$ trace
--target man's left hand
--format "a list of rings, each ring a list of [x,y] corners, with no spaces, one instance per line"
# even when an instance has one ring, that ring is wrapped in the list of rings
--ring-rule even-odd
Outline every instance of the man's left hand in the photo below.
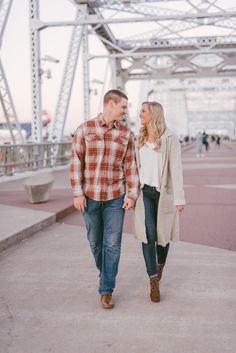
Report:
[[[122,208],[126,209],[124,210],[129,210],[133,208],[134,208],[135,205],[135,201],[134,200],[130,198],[126,198],[123,204]]]

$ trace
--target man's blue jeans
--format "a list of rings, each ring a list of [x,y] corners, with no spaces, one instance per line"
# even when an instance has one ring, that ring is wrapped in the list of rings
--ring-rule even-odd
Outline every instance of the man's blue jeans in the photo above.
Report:
[[[156,189],[156,188],[145,184],[142,190],[143,192],[143,199],[145,211],[145,218],[146,234],[148,243],[142,243],[142,248],[146,266],[147,272],[149,276],[157,276],[157,262],[160,264],[165,264],[169,248],[169,242],[165,247],[159,246],[161,245],[156,244],[158,235],[157,232],[157,216],[158,208],[160,193]]]
[[[107,201],[96,201],[86,197],[87,207],[85,208],[84,217],[86,225],[88,241],[95,260],[96,266],[100,272],[99,294],[112,294],[113,290],[115,287],[115,281],[118,270],[120,255],[122,234],[124,215],[125,211],[122,207],[125,194],[116,199]]]

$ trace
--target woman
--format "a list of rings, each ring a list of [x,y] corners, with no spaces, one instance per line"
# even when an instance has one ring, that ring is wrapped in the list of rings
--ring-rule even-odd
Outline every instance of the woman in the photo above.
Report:
[[[143,102],[140,114],[141,123],[142,125],[137,142],[137,159],[139,170],[141,189],[140,195],[137,201],[134,213],[134,224],[136,237],[142,241],[142,248],[147,272],[150,278],[150,297],[153,302],[160,302],[160,297],[159,284],[166,261],[168,253],[170,240],[175,241],[179,239],[179,224],[178,213],[183,211],[185,203],[183,187],[183,182],[181,158],[181,148],[178,139],[166,126],[164,116],[163,107],[158,102]]]

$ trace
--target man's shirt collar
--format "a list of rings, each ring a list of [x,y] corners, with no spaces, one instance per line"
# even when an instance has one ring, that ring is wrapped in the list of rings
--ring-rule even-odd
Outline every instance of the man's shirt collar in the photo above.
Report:
[[[101,112],[98,116],[98,119],[100,126],[105,127],[107,127],[106,121],[105,121],[103,116]],[[120,124],[122,124],[122,122],[120,121],[114,121],[112,127],[119,128]]]

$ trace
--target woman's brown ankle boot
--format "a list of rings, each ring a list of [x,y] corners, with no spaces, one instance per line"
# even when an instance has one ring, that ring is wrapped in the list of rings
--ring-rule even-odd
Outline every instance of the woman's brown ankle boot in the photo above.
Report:
[[[159,302],[160,301],[160,297],[159,282],[158,276],[157,276],[153,278],[150,278],[150,295],[151,301],[155,302]]]
[[[157,264],[157,268],[156,266],[159,282],[161,279],[164,267],[165,264]]]

